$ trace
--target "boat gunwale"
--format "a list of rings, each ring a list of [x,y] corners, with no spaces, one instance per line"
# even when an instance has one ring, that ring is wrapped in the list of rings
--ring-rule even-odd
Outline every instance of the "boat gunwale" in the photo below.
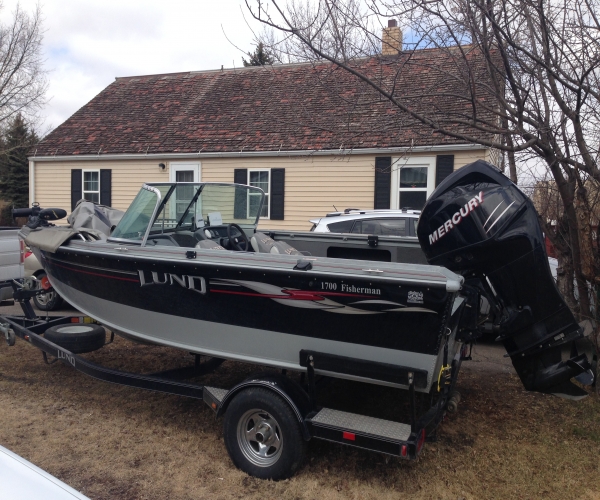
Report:
[[[262,267],[271,271],[302,273],[317,273],[323,275],[334,276],[339,279],[340,275],[358,278],[370,278],[378,281],[389,280],[446,288],[449,293],[457,291],[452,284],[462,285],[464,278],[442,267],[400,263],[383,263],[398,266],[405,266],[434,267],[437,272],[423,272],[415,269],[400,271],[386,267],[370,271],[337,264],[317,262],[321,259],[340,261],[345,259],[338,259],[315,257],[307,257],[313,264],[313,269],[309,271],[302,271],[269,265],[269,259],[277,259],[270,262],[286,263],[285,259],[290,259],[290,263],[295,265],[298,259],[294,259],[295,256],[264,254],[249,252],[240,257],[241,252],[235,252],[235,256],[228,253],[202,249],[193,249],[209,259],[203,259],[201,263],[207,265],[218,265],[230,267],[239,267],[241,259],[261,259],[265,263]],[[109,255],[125,260],[166,261],[170,264],[176,262],[185,266],[199,265],[199,260],[187,258],[185,252],[174,255],[173,251],[161,249],[161,255],[157,257],[155,247],[137,247],[126,251],[110,248],[111,252],[107,254],[105,245],[110,246],[103,242],[103,252],[89,248],[93,243],[96,247],[99,242],[86,242],[74,240],[68,245],[59,247],[59,251],[81,254],[93,254],[105,259]],[[366,267],[374,264],[381,267],[382,262],[374,261],[352,261],[362,263]],[[314,263],[325,265],[330,269],[315,269]],[[370,272],[382,270],[385,275],[370,274]],[[243,264],[259,264],[255,261]],[[152,257],[143,253],[155,254]],[[222,259],[230,260],[226,263]],[[234,263],[230,259],[239,261]],[[88,248],[75,248],[84,246]],[[450,284],[452,289],[447,289]],[[447,273],[454,275],[450,277]]]

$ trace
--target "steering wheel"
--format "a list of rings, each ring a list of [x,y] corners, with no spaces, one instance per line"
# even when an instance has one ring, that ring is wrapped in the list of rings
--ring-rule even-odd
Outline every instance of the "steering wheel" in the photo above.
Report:
[[[249,242],[247,237],[239,225],[232,223],[227,225],[227,234],[229,241],[231,245],[235,250],[242,251],[247,251],[249,247]],[[232,229],[236,229],[240,234],[237,236],[232,236]],[[242,247],[241,242],[245,245]]]

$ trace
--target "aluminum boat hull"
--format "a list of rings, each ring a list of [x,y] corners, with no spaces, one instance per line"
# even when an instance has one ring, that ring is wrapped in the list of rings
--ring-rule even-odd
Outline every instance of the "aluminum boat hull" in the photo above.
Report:
[[[441,348],[454,324],[451,313],[460,278],[439,267],[357,262],[332,259],[314,259],[311,271],[294,270],[298,258],[234,252],[197,251],[197,259],[185,259],[185,249],[169,249],[150,256],[144,247],[117,251],[112,243],[72,241],[54,253],[36,251],[55,289],[75,307],[113,329],[137,340],[176,347],[191,352],[302,371],[300,350],[313,351],[425,371],[428,380],[416,389],[427,392],[441,367]],[[325,374],[400,387],[405,385],[364,377],[320,371]],[[452,341],[451,356],[457,347]]]

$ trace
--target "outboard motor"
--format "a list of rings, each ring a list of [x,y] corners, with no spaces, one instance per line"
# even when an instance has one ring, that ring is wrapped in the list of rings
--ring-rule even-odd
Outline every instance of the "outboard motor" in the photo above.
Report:
[[[569,381],[574,376],[586,383],[594,381],[591,367],[585,354],[578,355],[573,341],[582,336],[582,331],[558,290],[550,272],[543,236],[532,201],[495,167],[485,161],[479,160],[464,167],[447,177],[433,192],[421,214],[417,231],[421,246],[430,264],[442,266],[463,275],[471,292],[490,311],[467,328],[476,328],[475,337],[483,332],[498,333],[498,340],[502,341],[526,389],[577,398],[587,395],[584,390]],[[571,346],[570,358],[562,360],[562,350]]]

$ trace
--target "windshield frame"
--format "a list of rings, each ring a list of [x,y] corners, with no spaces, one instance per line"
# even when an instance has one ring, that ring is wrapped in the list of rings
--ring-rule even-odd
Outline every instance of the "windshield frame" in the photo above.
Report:
[[[178,222],[175,229],[179,228],[191,208],[201,195],[206,186],[240,186],[246,188],[247,191],[260,191],[262,195],[260,204],[257,208],[257,214],[253,224],[240,224],[240,227],[249,226],[257,227],[260,220],[260,216],[265,200],[265,195],[263,190],[255,186],[251,186],[237,183],[215,182],[160,182],[156,183],[144,183],[141,188],[156,194],[157,200],[150,221],[146,229],[144,236],[141,241],[133,239],[108,237],[107,241],[127,243],[131,243],[145,247],[157,218],[167,201],[171,199],[173,193],[177,186],[188,185],[194,185],[198,186],[195,193]],[[170,187],[163,199],[159,187],[164,187],[168,186]]]

